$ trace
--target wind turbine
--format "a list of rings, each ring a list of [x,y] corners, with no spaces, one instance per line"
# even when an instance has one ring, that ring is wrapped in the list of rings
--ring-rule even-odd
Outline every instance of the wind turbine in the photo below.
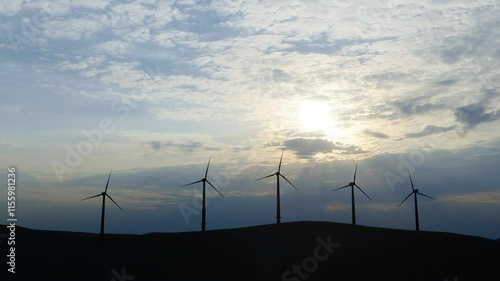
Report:
[[[206,170],[204,178],[200,180],[187,184],[180,186],[183,187],[191,185],[202,182],[203,184],[203,190],[202,209],[202,224],[201,222],[203,232],[205,231],[206,219],[206,211],[205,196],[206,192],[205,191],[206,183],[207,183],[216,191],[223,197],[223,195],[217,190],[213,184],[208,181],[207,177],[209,168],[210,160],[210,156],[209,159]]]
[[[100,196],[102,196],[102,209],[101,220],[100,233],[100,237],[101,241],[103,240],[104,236],[104,230],[105,210],[105,199],[106,195],[109,199],[111,199],[113,203],[117,206],[123,211],[123,210],[107,193],[111,172],[112,171],[110,171],[106,185],[105,190],[105,191],[99,194],[85,198],[80,200],[81,201],[93,198]]]
[[[284,179],[297,190],[299,190],[280,172],[282,161],[284,149],[282,149],[282,152],[277,172],[272,174],[255,180],[256,181],[274,176],[276,176],[277,182],[277,214],[276,216],[277,222],[275,223],[280,224],[281,220],[280,211],[280,176]]]
[[[354,173],[354,177],[353,181],[348,184],[344,186],[333,190],[334,191],[349,187],[351,187],[351,191],[352,207],[352,224],[355,225],[356,225],[355,206],[354,187],[358,188],[371,202],[373,200],[355,183],[356,179],[357,169],[358,163],[356,162],[355,172]]]
[[[412,194],[414,195],[415,213],[416,231],[419,231],[419,222],[418,211],[417,194],[420,195],[436,200],[434,199],[436,198],[420,193],[419,190],[414,188],[414,184],[413,184],[411,176],[409,170],[408,172],[411,184],[412,190],[412,191],[398,206],[398,207],[404,203]]]

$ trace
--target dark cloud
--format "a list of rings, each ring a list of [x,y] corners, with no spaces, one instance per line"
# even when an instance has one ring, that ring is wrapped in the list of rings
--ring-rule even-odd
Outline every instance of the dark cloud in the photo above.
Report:
[[[317,139],[295,138],[296,139],[291,139],[284,142],[284,146],[289,149],[296,152],[294,153],[300,157],[309,157],[314,155],[318,153],[330,153],[334,151],[339,151],[343,154],[361,154],[367,152],[356,146],[343,144],[339,142],[335,142],[322,139]]]
[[[364,131],[365,134],[376,138],[385,139],[389,138],[389,136],[387,134],[379,132],[373,131],[368,129]]]
[[[453,79],[449,79],[447,80],[443,80],[436,82],[437,85],[442,86],[450,86],[455,84],[459,81]]]
[[[159,141],[149,141],[148,143],[151,149],[155,151],[159,151],[167,147],[172,147],[180,150],[186,152],[192,152],[198,150],[213,151],[217,151],[222,149],[215,147],[209,147],[205,146],[202,142],[194,141],[190,141],[183,143],[176,143],[172,141],[167,141],[163,142]]]
[[[399,110],[401,112],[406,115],[412,115],[424,113],[431,111],[435,109],[443,107],[441,106],[443,105],[438,105],[427,102],[423,103],[419,102],[420,97],[419,99],[414,99],[403,101],[398,101],[394,102],[394,104]]]
[[[494,121],[499,119],[500,115],[498,110],[496,111],[486,112],[486,108],[482,105],[478,104],[471,104],[466,106],[462,106],[455,109],[455,116],[457,120],[465,125],[470,128],[474,127],[480,124]]]
[[[290,76],[286,74],[283,70],[279,69],[273,69],[272,72],[272,80],[275,82],[281,82],[288,81],[290,78]]]
[[[163,142],[157,141],[151,141],[147,144],[149,144],[151,148],[152,149],[156,151],[158,151],[165,145],[161,143]]]
[[[434,134],[446,132],[450,131],[456,128],[456,126],[454,125],[446,127],[442,127],[431,125],[427,125],[425,128],[418,132],[414,133],[409,133],[405,134],[406,138],[418,138]]]
[[[411,81],[415,80],[415,77],[411,74],[399,71],[390,71],[386,72],[380,73],[364,76],[362,79],[372,84],[378,88],[393,88],[395,83],[408,83]]]

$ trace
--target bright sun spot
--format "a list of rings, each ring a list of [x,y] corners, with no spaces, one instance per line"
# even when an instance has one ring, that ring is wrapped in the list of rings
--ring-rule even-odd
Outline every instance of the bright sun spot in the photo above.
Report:
[[[330,127],[331,123],[330,109],[328,103],[321,101],[306,101],[299,104],[298,121],[303,130],[309,131],[326,130]]]

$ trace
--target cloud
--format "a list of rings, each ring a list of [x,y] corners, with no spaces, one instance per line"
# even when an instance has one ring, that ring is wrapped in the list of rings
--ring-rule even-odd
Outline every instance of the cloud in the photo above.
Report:
[[[22,8],[23,0],[14,0],[10,1],[1,1],[0,4],[0,14],[3,14],[9,16],[13,15],[20,11]]]
[[[486,108],[482,105],[478,104],[471,104],[466,106],[462,106],[455,109],[455,116],[457,120],[465,125],[469,128],[472,128],[482,123],[492,122],[498,120],[500,117],[499,110],[495,111],[486,112]]]
[[[158,152],[165,148],[174,148],[184,152],[189,152],[187,153],[193,152],[198,150],[211,151],[218,151],[222,149],[212,146],[207,146],[203,143],[198,141],[191,141],[189,140],[181,143],[172,141],[149,141],[148,143],[151,149],[157,152]]]
[[[295,152],[296,155],[300,157],[305,157],[305,158],[313,156],[319,153],[330,153],[334,151],[338,151],[343,154],[358,154],[367,153],[358,147],[353,145],[346,145],[339,142],[335,142],[322,139],[315,139],[297,138],[287,140],[283,143],[285,147]]]
[[[42,23],[43,34],[48,37],[54,39],[66,39],[70,40],[75,41],[83,39],[88,39],[96,33],[104,28],[103,24],[95,19],[89,18],[67,18],[69,19],[57,20],[49,20]]]
[[[324,206],[324,210],[328,212],[332,212],[342,210],[346,210],[351,208],[348,204],[340,203],[331,203]]]
[[[113,41],[108,41],[95,45],[94,48],[99,51],[112,55],[121,55],[125,53],[129,48],[129,46],[126,42],[115,40],[111,40]]]
[[[79,7],[89,9],[101,10],[105,9],[109,4],[110,3],[106,1],[96,0],[73,0],[69,3],[72,7],[81,8]]]
[[[444,106],[442,105],[438,105],[428,102],[421,102],[419,101],[423,99],[423,97],[418,97],[420,98],[415,98],[410,100],[402,101],[396,101],[393,103],[400,111],[401,112],[406,115],[415,115],[425,113],[433,110],[438,108],[442,108]]]
[[[415,133],[408,133],[404,136],[407,138],[418,138],[434,134],[447,132],[452,130],[456,128],[456,126],[454,125],[446,127],[441,127],[433,125],[428,125],[420,131]]]
[[[149,144],[151,148],[152,149],[156,151],[158,151],[164,146],[166,145],[159,141],[150,141]]]
[[[377,87],[382,88],[392,88],[396,85],[393,84],[405,84],[415,79],[413,75],[399,71],[390,71],[382,73],[372,74],[363,77],[363,80],[366,80],[368,82],[374,83]]]
[[[364,132],[365,134],[376,138],[383,139],[387,139],[390,137],[387,134],[370,130],[371,129],[366,129]]]
[[[463,194],[449,194],[441,196],[440,199],[444,201],[448,201],[462,203],[480,203],[500,205],[500,191],[488,191],[486,192],[478,192]]]

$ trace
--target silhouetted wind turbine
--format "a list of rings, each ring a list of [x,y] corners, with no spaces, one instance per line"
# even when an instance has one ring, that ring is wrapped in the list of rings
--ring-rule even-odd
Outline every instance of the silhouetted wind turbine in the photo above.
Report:
[[[356,225],[355,206],[354,187],[358,188],[371,202],[373,200],[356,184],[356,180],[357,168],[358,164],[356,161],[356,165],[355,169],[353,182],[351,182],[348,184],[344,186],[333,190],[334,191],[342,189],[347,187],[351,187],[351,191],[352,207],[352,224],[355,225]]]
[[[105,190],[105,191],[99,194],[85,198],[80,200],[81,201],[93,198],[100,196],[102,196],[102,209],[101,220],[100,233],[100,237],[101,241],[103,240],[104,236],[104,231],[105,211],[105,199],[106,195],[109,199],[111,199],[113,203],[117,206],[123,211],[123,210],[107,193],[111,172],[112,171],[110,171],[106,185]]]
[[[417,194],[420,195],[430,198],[435,200],[435,198],[424,194],[420,193],[418,189],[414,189],[414,185],[409,171],[408,172],[411,184],[412,190],[412,191],[398,206],[398,207],[406,201],[412,194],[414,195],[415,213],[416,231],[419,231],[419,222],[418,211]]]
[[[202,227],[202,231],[205,231],[206,219],[206,212],[205,197],[206,191],[205,193],[205,188],[206,184],[204,183],[207,183],[212,187],[223,197],[223,195],[217,190],[213,184],[209,182],[207,178],[209,168],[210,160],[210,156],[209,159],[206,170],[204,178],[203,178],[200,180],[187,184],[180,186],[183,187],[188,186],[194,184],[202,182],[203,184],[203,190],[202,209],[202,224],[201,222]]]
[[[297,190],[299,190],[283,175],[282,175],[280,171],[281,167],[284,149],[283,148],[279,164],[278,170],[276,173],[257,179],[256,180],[256,181],[274,176],[276,176],[277,180],[277,214],[276,216],[277,222],[275,223],[280,224],[281,219],[280,212],[280,183],[279,179],[280,175],[284,179]]]

